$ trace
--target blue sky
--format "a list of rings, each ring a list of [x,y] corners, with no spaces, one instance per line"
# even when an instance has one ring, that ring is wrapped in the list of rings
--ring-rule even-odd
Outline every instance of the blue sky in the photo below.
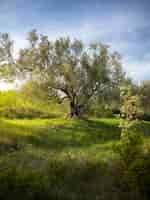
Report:
[[[125,0],[127,1],[119,0],[69,0],[0,0],[0,32],[9,32],[14,40],[17,49],[26,45],[26,33],[34,28],[36,28],[40,33],[47,34],[51,40],[61,36],[68,36],[81,39],[86,43],[97,41],[104,42],[110,44],[112,49],[120,52],[123,58],[123,66],[128,75],[138,82],[141,80],[150,79],[150,11],[150,0]]]

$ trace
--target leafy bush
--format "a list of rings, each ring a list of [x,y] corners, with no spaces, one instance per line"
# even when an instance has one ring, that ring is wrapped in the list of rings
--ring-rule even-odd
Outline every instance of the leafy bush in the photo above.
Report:
[[[132,190],[135,188],[137,188],[137,189],[145,198],[149,199],[150,195],[150,172],[150,152],[149,152],[145,154],[141,156],[140,156],[135,160],[131,164],[126,172],[126,177],[128,181],[129,186],[133,189]]]
[[[105,117],[112,118],[113,116],[112,110],[108,107],[105,105],[101,105],[95,104],[97,105],[92,105],[90,109],[89,110],[89,114],[95,117]]]
[[[125,134],[123,139],[122,140],[119,144],[113,146],[114,151],[119,154],[119,157],[122,163],[124,168],[128,167],[132,162],[141,156],[143,152],[142,151],[142,144],[143,142],[142,137],[140,133],[133,132],[133,133],[129,135],[128,133]]]
[[[137,96],[133,96],[132,93],[131,88],[125,87],[126,88],[122,88],[121,96],[123,101],[123,104],[121,108],[121,116],[126,119],[120,121],[120,127],[122,128],[121,135],[121,141],[120,146],[118,149],[118,151],[120,155],[120,157],[126,167],[128,167],[133,160],[142,153],[143,138],[141,134],[137,128],[138,120],[137,122],[137,117],[139,110],[139,100]]]

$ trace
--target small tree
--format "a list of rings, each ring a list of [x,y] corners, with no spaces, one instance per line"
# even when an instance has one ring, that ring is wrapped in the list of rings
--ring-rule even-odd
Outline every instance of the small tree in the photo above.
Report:
[[[139,94],[141,102],[141,105],[143,113],[145,116],[146,117],[149,119],[150,117],[150,100],[149,102],[150,98],[150,81],[146,80],[148,81],[143,81],[140,86],[139,89]]]
[[[123,103],[121,110],[121,115],[122,113],[123,120],[121,120],[120,127],[122,128],[121,135],[121,140],[120,153],[121,157],[127,167],[135,158],[136,158],[140,156],[141,151],[141,147],[143,143],[141,132],[140,134],[137,128],[138,119],[137,121],[137,115],[139,111],[139,101],[137,96],[132,95],[131,87],[121,88],[121,95]]]
[[[4,80],[11,81],[9,80],[14,80],[16,78],[17,74],[17,70],[16,65],[14,61],[15,61],[13,57],[13,44],[14,44],[10,37],[8,33],[0,33],[0,79],[4,81]]]

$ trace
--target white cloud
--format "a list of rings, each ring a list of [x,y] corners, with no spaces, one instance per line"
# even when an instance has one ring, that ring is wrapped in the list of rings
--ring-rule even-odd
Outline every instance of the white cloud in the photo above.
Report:
[[[146,58],[140,61],[137,61],[137,60],[130,57],[129,58],[124,60],[124,64],[123,65],[125,70],[130,77],[132,77],[135,82],[139,83],[144,80],[150,80],[150,58],[145,56]]]
[[[50,22],[48,18],[42,25],[40,29],[40,25],[33,27],[28,26],[29,31],[34,28],[38,28],[39,27],[38,31],[44,34],[48,35],[50,40],[53,40],[61,36],[69,36],[73,38],[77,38],[82,39],[86,44],[92,41],[96,41],[105,42],[111,45],[112,50],[117,50],[122,54],[123,58],[123,64],[124,68],[128,75],[132,77],[134,80],[138,81],[149,77],[148,74],[150,74],[150,54],[147,52],[142,52],[146,54],[143,59],[138,62],[137,51],[141,51],[141,45],[145,46],[143,40],[143,44],[139,44],[138,41],[134,40],[133,41],[128,38],[131,34],[136,40],[136,30],[147,26],[149,23],[144,17],[144,16],[139,13],[124,10],[124,12],[114,11],[105,15],[100,12],[99,16],[85,16],[85,18],[81,18],[79,22],[75,25],[74,23],[72,24],[63,21],[55,21],[53,18]],[[25,47],[27,43],[25,39],[26,37],[26,31],[27,27],[24,28],[24,32],[21,31],[18,24],[18,30],[13,31],[13,28],[11,31],[12,39],[15,40],[15,55],[17,55],[19,49]],[[10,13],[0,12],[0,24],[2,20],[6,23],[7,21],[10,22],[10,18],[16,25],[18,22],[18,17],[16,12]],[[3,10],[8,11],[6,10],[10,10],[6,7],[11,4],[6,4]],[[14,9],[15,11],[15,5],[13,5]]]

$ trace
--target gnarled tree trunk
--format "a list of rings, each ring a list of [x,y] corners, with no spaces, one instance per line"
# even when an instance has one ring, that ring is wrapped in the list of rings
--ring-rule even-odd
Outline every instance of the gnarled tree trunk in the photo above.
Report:
[[[81,106],[77,105],[73,102],[70,102],[70,117],[72,118],[76,118],[81,117]]]

